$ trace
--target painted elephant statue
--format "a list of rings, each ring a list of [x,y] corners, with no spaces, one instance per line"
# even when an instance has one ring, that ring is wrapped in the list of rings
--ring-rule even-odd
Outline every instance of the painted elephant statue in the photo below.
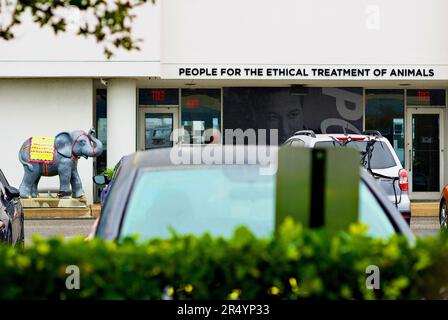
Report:
[[[24,142],[19,152],[19,159],[24,168],[24,176],[19,189],[21,198],[29,198],[38,196],[38,185],[39,181],[42,176],[54,176],[59,175],[60,185],[58,196],[60,198],[67,198],[71,196],[74,198],[81,198],[84,194],[82,183],[77,170],[77,165],[79,157],[95,157],[100,156],[103,151],[103,145],[99,139],[95,138],[95,131],[92,127],[88,133],[79,130],[71,132],[62,132],[54,137],[36,136],[30,138]]]

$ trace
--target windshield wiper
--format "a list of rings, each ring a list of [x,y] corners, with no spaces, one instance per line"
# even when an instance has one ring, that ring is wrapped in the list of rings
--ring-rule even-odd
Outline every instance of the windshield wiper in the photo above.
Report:
[[[340,147],[345,147],[347,143],[343,143],[349,140],[347,140],[343,142],[342,142],[338,140],[332,136],[330,136],[333,141],[337,143]]]
[[[374,146],[374,145],[377,141],[376,139],[372,139],[367,142],[365,151],[361,153],[362,155],[361,161],[361,165],[367,169],[369,173],[373,174],[370,162],[373,154]],[[367,161],[366,159],[367,157]]]

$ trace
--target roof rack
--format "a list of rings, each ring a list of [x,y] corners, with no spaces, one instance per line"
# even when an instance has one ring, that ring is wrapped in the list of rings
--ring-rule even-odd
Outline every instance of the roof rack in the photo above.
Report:
[[[316,136],[313,130],[302,130],[295,132],[294,136],[295,135],[301,135],[310,136],[314,138],[316,137]]]
[[[382,137],[381,133],[377,130],[366,130],[362,132],[363,135],[374,136],[378,137]]]

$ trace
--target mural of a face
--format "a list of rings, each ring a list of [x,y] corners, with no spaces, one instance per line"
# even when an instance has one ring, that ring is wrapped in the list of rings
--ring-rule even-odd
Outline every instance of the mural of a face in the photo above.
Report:
[[[362,103],[363,99],[363,88],[333,88],[309,87],[307,95],[290,95],[290,87],[250,87],[240,88],[224,88],[224,105],[223,110],[224,128],[235,129],[278,129],[278,143],[282,143],[297,131],[307,129],[319,133],[330,132],[334,133],[349,132],[361,132],[363,128]]]
[[[263,128],[269,129],[278,129],[279,143],[283,142],[297,131],[303,129],[304,124],[303,111],[303,98],[299,96],[290,95],[287,90],[276,90],[268,95],[264,95],[263,99],[258,99],[259,104],[257,109],[258,124],[264,124]]]

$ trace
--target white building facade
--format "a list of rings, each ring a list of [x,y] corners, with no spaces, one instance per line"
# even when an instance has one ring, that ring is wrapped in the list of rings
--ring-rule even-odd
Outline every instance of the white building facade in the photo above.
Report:
[[[16,156],[23,141],[34,135],[55,135],[61,131],[94,128],[107,147],[104,155],[97,159],[79,160],[79,170],[90,203],[96,198],[91,176],[107,167],[113,167],[122,156],[133,152],[172,144],[166,138],[173,129],[182,128],[193,135],[188,139],[182,139],[179,143],[208,143],[207,138],[201,135],[206,129],[279,129],[280,142],[298,130],[309,129],[319,132],[361,132],[365,130],[378,130],[392,142],[405,168],[409,171],[411,195],[413,199],[437,199],[439,192],[448,179],[446,150],[448,126],[446,91],[448,84],[448,23],[445,14],[448,10],[448,2],[441,0],[381,0],[307,1],[285,0],[276,1],[260,0],[165,0],[138,8],[134,29],[134,37],[143,39],[140,52],[119,52],[109,61],[102,55],[102,47],[90,39],[80,38],[70,32],[56,36],[48,29],[41,29],[28,20],[15,29],[17,38],[8,42],[0,40],[0,166],[13,185],[20,185],[23,170]],[[58,178],[41,179],[41,188],[58,188]]]

